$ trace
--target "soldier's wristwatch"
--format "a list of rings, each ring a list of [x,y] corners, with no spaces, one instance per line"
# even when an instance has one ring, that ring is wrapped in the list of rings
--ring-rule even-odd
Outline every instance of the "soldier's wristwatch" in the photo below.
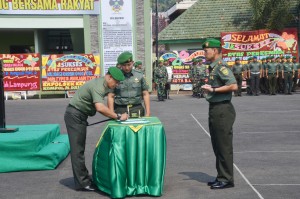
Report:
[[[117,115],[117,120],[120,120],[122,115],[119,113]]]

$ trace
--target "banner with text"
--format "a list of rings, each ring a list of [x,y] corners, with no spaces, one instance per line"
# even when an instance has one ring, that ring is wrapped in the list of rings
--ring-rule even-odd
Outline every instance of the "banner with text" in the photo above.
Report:
[[[272,55],[276,57],[284,55],[296,56],[298,60],[298,34],[296,28],[288,28],[281,31],[273,30],[263,30],[240,32],[222,32],[221,34],[222,54],[223,60],[227,62],[229,65],[233,65],[236,58],[241,58],[243,65],[249,57],[256,56],[260,59],[265,58]]]
[[[91,14],[98,15],[100,14],[100,0],[0,0],[0,14],[13,15],[17,14],[26,15],[80,15],[84,14],[91,15]]]
[[[42,91],[55,91],[76,90],[87,81],[96,78],[100,76],[100,56],[92,54],[72,54],[68,55],[60,54],[54,54],[50,55],[42,55]]]
[[[6,91],[34,91],[40,89],[40,58],[39,54],[0,54],[0,57],[3,61],[3,65],[4,79],[3,77],[4,89]]]
[[[102,22],[102,37],[103,51],[102,49],[103,56],[104,70],[104,74],[106,73],[109,67],[116,66],[117,60],[118,55],[125,51],[133,52],[133,29],[132,25],[133,21],[133,17],[132,0],[120,1],[116,1],[106,0],[101,0],[101,12],[106,14],[101,14]]]
[[[161,52],[160,55],[159,59],[162,60],[168,60],[172,67],[173,73],[173,78],[171,84],[191,84],[191,81],[188,74],[189,74],[190,66],[193,64],[192,61],[193,58],[199,59],[199,58],[203,59],[203,62],[205,62],[204,51],[202,50],[183,50],[181,51]]]

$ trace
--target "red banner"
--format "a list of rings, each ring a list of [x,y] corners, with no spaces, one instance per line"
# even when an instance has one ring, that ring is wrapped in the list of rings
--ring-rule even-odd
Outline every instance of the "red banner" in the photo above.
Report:
[[[4,89],[6,91],[27,91],[40,90],[40,58],[39,54],[0,54],[0,59],[3,59],[3,63],[4,79],[3,77]]]
[[[257,56],[259,60],[268,56],[285,56],[287,55],[292,56],[296,56],[298,61],[298,34],[296,28],[289,28],[281,31],[273,30],[262,30],[242,32],[221,32],[222,56],[224,61],[228,62],[229,65],[233,65],[236,58],[240,58],[244,65],[249,57]]]
[[[87,81],[96,78],[100,76],[100,56],[91,54],[73,54],[69,55],[59,54],[55,54],[51,55],[42,55],[42,91],[48,91],[76,90]]]

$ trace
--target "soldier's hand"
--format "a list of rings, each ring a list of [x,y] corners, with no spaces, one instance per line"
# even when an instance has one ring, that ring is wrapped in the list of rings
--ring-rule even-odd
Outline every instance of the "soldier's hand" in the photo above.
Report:
[[[213,92],[213,87],[212,89],[211,85],[206,84],[202,86],[201,87],[205,93]]]
[[[122,121],[127,120],[129,116],[128,115],[127,113],[123,113],[121,116],[120,120]]]

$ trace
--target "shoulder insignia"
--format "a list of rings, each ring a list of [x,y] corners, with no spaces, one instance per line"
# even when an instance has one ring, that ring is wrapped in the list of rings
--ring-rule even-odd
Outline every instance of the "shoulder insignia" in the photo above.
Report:
[[[227,68],[223,66],[224,67],[221,67],[220,71],[225,75],[227,76],[229,73],[229,72]]]
[[[135,83],[138,83],[139,81],[138,77],[137,79],[136,77],[134,80]]]

